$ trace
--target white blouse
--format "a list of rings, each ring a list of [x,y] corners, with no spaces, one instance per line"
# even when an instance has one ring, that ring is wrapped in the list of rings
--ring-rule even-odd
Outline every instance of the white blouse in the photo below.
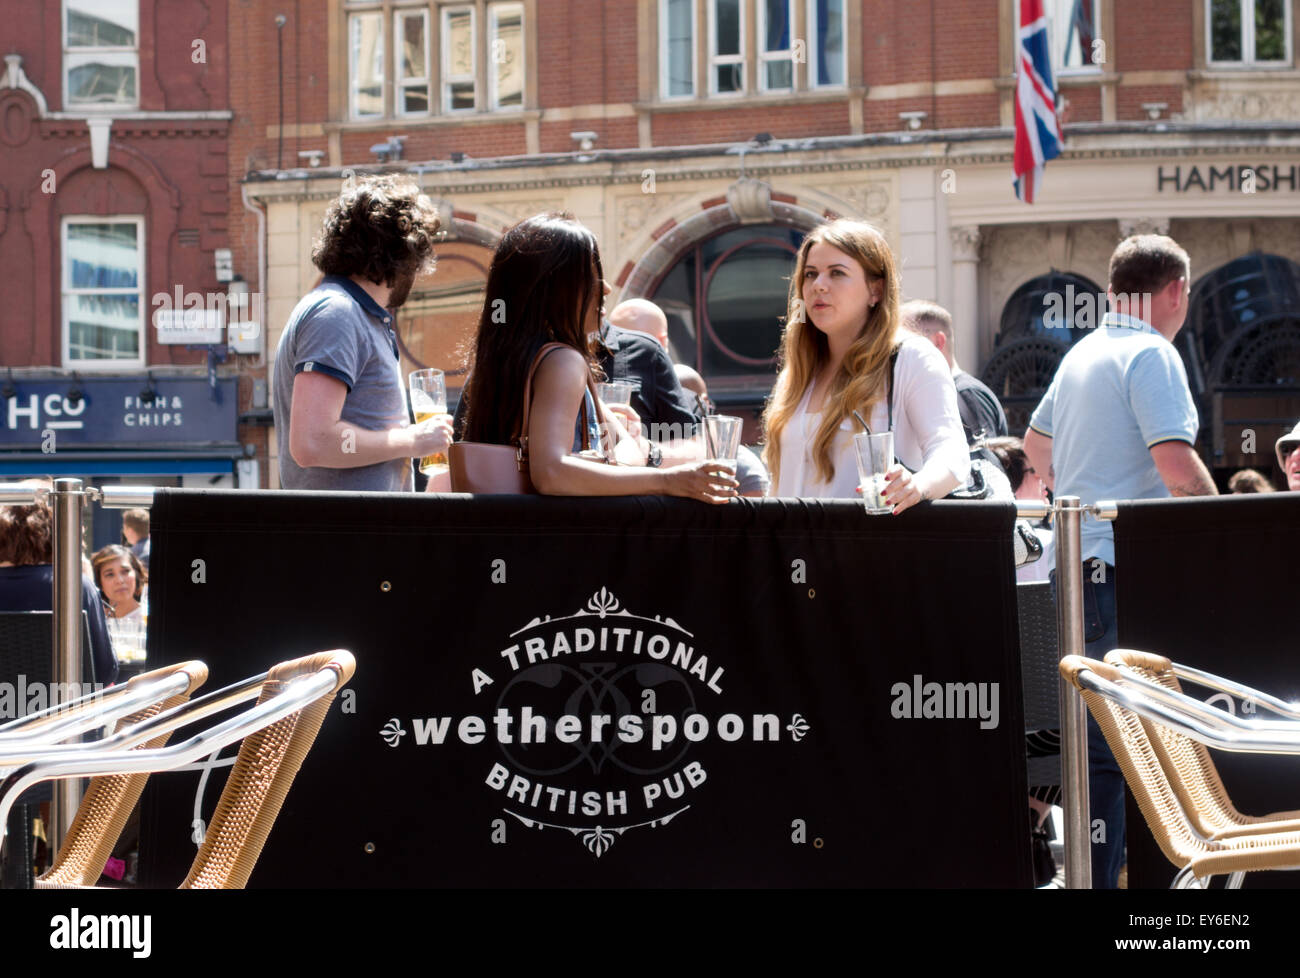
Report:
[[[969,452],[959,415],[955,386],[945,358],[927,339],[909,334],[902,341],[894,375],[894,448],[897,458],[913,473],[923,473],[926,480],[942,479],[952,484],[946,491],[965,485],[969,477]],[[811,452],[822,414],[807,411],[811,393],[811,384],[781,435],[779,480],[769,489],[770,496],[783,497],[860,499],[856,492],[859,482],[852,436],[862,428],[852,417],[842,422],[830,451],[835,473],[829,483],[820,480]],[[888,431],[888,408],[884,397],[874,407],[869,422],[872,432]]]

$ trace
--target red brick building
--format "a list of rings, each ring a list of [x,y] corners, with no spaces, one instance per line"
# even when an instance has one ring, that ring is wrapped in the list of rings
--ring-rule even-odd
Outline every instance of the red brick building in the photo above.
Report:
[[[1136,228],[1167,229],[1192,252],[1197,299],[1184,343],[1206,425],[1205,452],[1220,466],[1272,463],[1234,449],[1246,419],[1299,414],[1290,294],[1300,294],[1300,192],[1296,186],[1300,107],[1295,0],[1159,0],[1140,6],[1101,0],[1045,0],[1068,141],[1033,207],[1017,202],[1010,186],[1017,0],[606,0],[324,0],[312,4],[241,0],[221,4],[109,1],[95,6],[137,13],[136,40],[102,51],[117,73],[138,62],[138,105],[64,108],[65,76],[86,53],[67,33],[62,0],[18,46],[23,68],[0,89],[0,135],[21,162],[4,176],[7,225],[38,223],[45,231],[0,232],[0,253],[37,285],[1,310],[7,364],[69,371],[59,352],[65,296],[50,277],[61,267],[53,243],[78,194],[121,194],[127,178],[84,182],[126,170],[130,150],[151,159],[177,195],[175,207],[136,197],[75,204],[87,213],[148,214],[149,283],[216,291],[215,249],[231,248],[229,270],[266,298],[264,337],[216,371],[241,373],[240,417],[261,421],[264,370],[292,305],[316,280],[308,255],[323,209],[349,174],[395,168],[412,173],[441,205],[448,234],[436,275],[421,284],[399,320],[407,362],[458,370],[490,249],[504,226],[543,209],[568,208],[597,232],[616,297],[650,296],[668,311],[673,355],[700,368],[722,403],[753,412],[770,382],[790,257],[802,234],[830,213],[876,222],[896,247],[908,296],[934,298],[955,312],[959,360],[997,387],[1020,417],[1076,329],[1045,333],[1041,315],[1047,296],[1105,288],[1106,260],[1118,237]],[[106,172],[85,163],[39,215],[35,201],[43,155],[91,151],[88,118],[113,115]],[[197,370],[206,353],[158,343],[145,336],[138,368]],[[245,425],[236,439],[266,461],[258,481],[275,486],[274,447]],[[39,352],[12,323],[47,316]],[[1245,281],[1250,315],[1242,317],[1229,285]],[[193,40],[207,39],[207,64],[190,62]],[[213,172],[224,151],[225,182]]]
[[[306,256],[320,214],[348,172],[397,168],[413,173],[442,206],[449,232],[441,270],[420,288],[399,321],[408,362],[456,370],[476,314],[477,283],[501,228],[540,209],[569,208],[597,232],[616,297],[650,296],[669,312],[672,353],[702,370],[722,402],[753,417],[770,382],[790,257],[802,234],[830,213],[878,223],[896,247],[908,296],[934,298],[955,312],[959,359],[1001,391],[1019,425],[1077,328],[1045,332],[1042,310],[1052,295],[1104,291],[1107,258],[1119,237],[1141,227],[1167,230],[1192,251],[1197,293],[1183,348],[1201,402],[1206,456],[1217,466],[1271,465],[1267,451],[1242,450],[1249,427],[1266,447],[1278,422],[1300,412],[1300,378],[1288,364],[1300,355],[1291,296],[1300,293],[1300,188],[1295,187],[1300,96],[1294,0],[1045,1],[1067,142],[1033,207],[1017,202],[1010,183],[1017,1],[749,0],[331,0],[300,11],[276,35],[274,2],[248,0],[232,23],[232,48],[248,55],[232,79],[232,169],[267,228],[259,237],[248,219],[234,249],[246,268],[259,241],[264,242],[271,345],[294,301],[315,279]],[[1251,314],[1241,317],[1224,290],[1245,280]],[[242,218],[243,202],[231,198],[231,226]]]
[[[5,24],[5,72],[0,78],[0,134],[5,160],[0,176],[0,261],[5,292],[0,307],[0,366],[4,367],[0,420],[0,475],[77,475],[101,482],[256,484],[256,456],[265,454],[266,428],[238,421],[251,409],[255,356],[230,352],[224,314],[231,270],[227,3],[213,0],[62,0],[39,4],[2,0],[0,18]],[[193,308],[189,324],[209,326],[205,334],[186,334],[185,306]],[[107,527],[95,542],[106,542],[116,534]]]

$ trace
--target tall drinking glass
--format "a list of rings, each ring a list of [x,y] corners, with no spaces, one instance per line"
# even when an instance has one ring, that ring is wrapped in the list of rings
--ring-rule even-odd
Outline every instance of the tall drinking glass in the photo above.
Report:
[[[412,411],[417,424],[438,415],[447,413],[446,389],[444,372],[436,369],[420,369],[409,374],[409,385]],[[422,457],[419,467],[421,472],[430,476],[446,472],[449,466],[445,452]]]
[[[869,514],[887,514],[892,512],[892,508],[884,499],[886,483],[885,477],[892,465],[894,456],[892,430],[876,434],[860,433],[853,435],[861,490],[866,509]]]
[[[619,405],[630,406],[633,389],[633,385],[622,382],[597,383],[598,395],[602,401],[608,405]]]
[[[743,423],[741,418],[721,415],[708,415],[703,418],[702,427],[704,442],[704,456],[706,460],[715,460],[728,462],[735,468]]]

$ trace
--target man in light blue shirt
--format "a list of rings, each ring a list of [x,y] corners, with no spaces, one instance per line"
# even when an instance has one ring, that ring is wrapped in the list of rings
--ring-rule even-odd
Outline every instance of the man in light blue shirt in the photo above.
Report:
[[[1023,444],[1033,468],[1056,494],[1078,496],[1085,505],[1104,499],[1135,499],[1217,494],[1212,478],[1193,447],[1200,427],[1182,361],[1172,342],[1185,321],[1188,307],[1190,272],[1188,255],[1173,239],[1159,235],[1140,235],[1123,240],[1111,257],[1108,294],[1111,309],[1099,329],[1070,348],[1031,419]],[[1115,888],[1124,857],[1123,778],[1094,720],[1089,716],[1090,808],[1095,841],[1092,850],[1093,886]],[[1110,521],[1084,519],[1081,538],[1084,572],[1085,635],[1088,656],[1099,659],[1116,646],[1114,539]]]

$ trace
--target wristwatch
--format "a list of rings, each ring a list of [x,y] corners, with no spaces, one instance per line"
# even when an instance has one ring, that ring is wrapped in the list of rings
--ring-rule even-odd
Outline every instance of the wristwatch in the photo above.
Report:
[[[660,467],[663,461],[662,450],[653,442],[649,442],[648,445],[646,466],[651,467]]]

